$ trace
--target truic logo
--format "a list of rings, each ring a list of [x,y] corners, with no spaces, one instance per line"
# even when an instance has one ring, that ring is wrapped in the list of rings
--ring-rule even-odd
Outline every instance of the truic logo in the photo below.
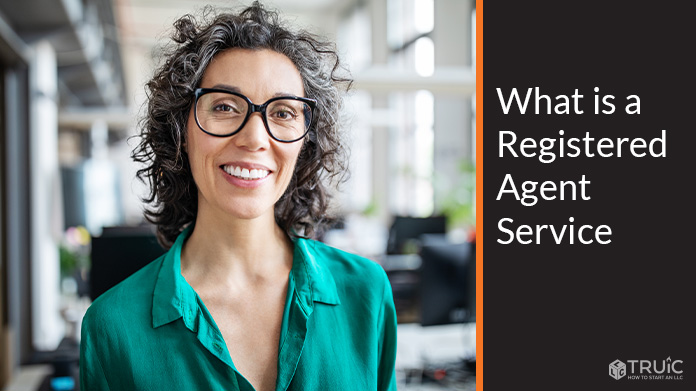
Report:
[[[659,381],[669,381],[674,380],[679,381],[684,379],[683,360],[673,360],[669,357],[665,360],[625,360],[625,362],[618,359],[609,364],[609,375],[614,379],[619,380],[625,377],[629,381],[637,380],[650,381],[658,380]]]
[[[626,374],[626,364],[621,361],[617,359],[609,365],[609,375],[613,378],[617,380],[618,380],[625,376]]]

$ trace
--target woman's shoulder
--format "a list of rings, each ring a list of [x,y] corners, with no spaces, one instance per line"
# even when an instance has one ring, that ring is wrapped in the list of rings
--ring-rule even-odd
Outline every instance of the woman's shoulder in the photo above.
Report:
[[[154,288],[164,256],[151,262],[98,297],[89,307],[83,321],[96,327],[100,325],[134,321],[137,318],[149,315],[151,311],[153,292]]]
[[[354,254],[328,245],[319,241],[303,239],[307,250],[318,264],[326,267],[337,281],[341,279],[349,279],[355,282],[356,278],[366,284],[373,284],[381,285],[387,280],[385,272],[381,265],[374,261],[359,255]]]
[[[326,294],[331,298],[331,293],[336,294],[341,304],[333,309],[342,312],[354,319],[348,323],[354,326],[362,324],[363,330],[372,329],[374,325],[373,322],[383,316],[385,308],[393,308],[392,290],[385,270],[379,263],[364,257],[342,250],[335,248],[323,243],[311,240],[305,240],[305,250],[313,259],[307,263],[313,264],[316,269],[312,274],[318,280],[314,281],[313,289],[319,289],[319,295]]]

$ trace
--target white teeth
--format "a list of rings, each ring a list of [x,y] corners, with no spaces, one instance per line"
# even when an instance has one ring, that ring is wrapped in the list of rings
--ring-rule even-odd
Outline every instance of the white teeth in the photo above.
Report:
[[[224,171],[229,174],[233,176],[248,180],[263,179],[271,173],[269,171],[261,169],[250,169],[238,167],[228,166],[223,166]]]

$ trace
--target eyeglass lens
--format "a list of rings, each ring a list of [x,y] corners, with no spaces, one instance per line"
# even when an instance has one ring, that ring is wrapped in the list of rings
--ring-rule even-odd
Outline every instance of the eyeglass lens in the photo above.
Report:
[[[217,135],[225,135],[233,133],[241,128],[250,108],[248,102],[240,96],[221,92],[210,92],[200,96],[197,103],[196,112],[199,124],[205,131]],[[271,102],[267,105],[265,111],[266,123],[271,134],[277,139],[287,141],[295,140],[303,136],[311,123],[311,108],[302,101],[291,99],[278,99]]]

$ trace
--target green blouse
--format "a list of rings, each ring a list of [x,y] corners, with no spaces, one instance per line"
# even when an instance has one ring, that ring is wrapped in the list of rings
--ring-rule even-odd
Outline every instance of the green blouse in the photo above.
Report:
[[[180,255],[183,244],[190,232],[190,227],[182,233],[168,252],[98,298],[87,311],[82,324],[80,372],[82,390],[207,390],[253,390],[252,386],[236,369],[217,325],[197,294],[180,273]],[[294,243],[294,254],[282,324],[279,346],[276,390],[395,390],[396,318],[391,289],[384,270],[376,263],[311,240],[297,239]]]

